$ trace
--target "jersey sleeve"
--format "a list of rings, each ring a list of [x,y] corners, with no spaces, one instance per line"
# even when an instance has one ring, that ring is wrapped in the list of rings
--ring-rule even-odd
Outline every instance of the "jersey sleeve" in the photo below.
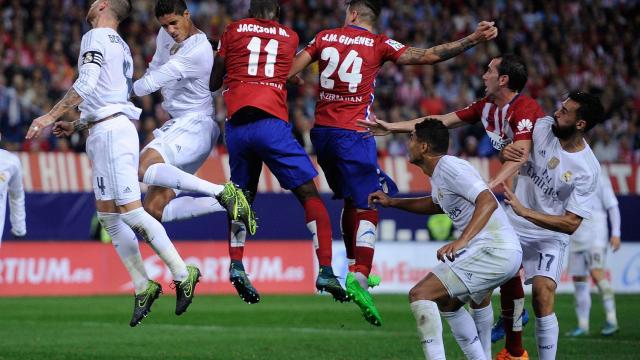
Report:
[[[403,44],[395,40],[389,38],[383,35],[382,42],[378,47],[379,52],[380,50],[381,58],[382,62],[390,61],[395,63],[398,59],[408,48]]]
[[[601,173],[600,181],[602,182],[599,184],[600,190],[601,198],[604,209],[609,209],[609,208],[618,206],[618,201],[614,191],[610,180],[607,175]]]
[[[311,57],[314,61],[318,59],[319,59],[321,50],[319,42],[320,42],[321,35],[319,32],[307,45],[303,51],[306,51]]]
[[[94,92],[98,82],[105,54],[104,37],[100,36],[100,32],[93,30],[84,35],[81,43],[79,71],[79,75],[73,85],[73,89],[84,99],[88,97]]]
[[[575,186],[567,202],[566,210],[579,216],[584,219],[590,219],[592,212],[592,203],[596,200],[597,192],[597,178],[600,176],[599,169],[597,174],[590,174],[577,179],[576,178]]]
[[[525,107],[516,109],[509,120],[509,125],[514,135],[513,141],[524,140],[532,140],[534,127],[539,114],[537,110],[534,106],[525,106]]]
[[[545,147],[554,137],[552,130],[552,126],[554,125],[555,121],[552,116],[546,116],[536,120],[535,124],[536,124],[532,132],[532,137],[533,143],[535,147],[540,149]]]
[[[450,166],[447,168],[449,181],[447,186],[454,192],[460,195],[473,204],[481,192],[489,189],[487,184],[479,175],[475,169],[468,163],[463,164],[453,164],[456,166]]]
[[[154,70],[160,67],[167,60],[169,55],[167,49],[167,44],[170,37],[162,27],[157,34],[156,41],[156,48],[152,59],[150,63],[147,71]]]
[[[11,232],[17,236],[22,236],[26,235],[26,222],[25,199],[25,194],[23,186],[22,173],[20,162],[16,161],[9,185],[9,197]]]
[[[470,123],[472,124],[481,121],[482,110],[487,101],[486,97],[482,99],[474,102],[470,105],[462,109],[454,112],[463,122]]]

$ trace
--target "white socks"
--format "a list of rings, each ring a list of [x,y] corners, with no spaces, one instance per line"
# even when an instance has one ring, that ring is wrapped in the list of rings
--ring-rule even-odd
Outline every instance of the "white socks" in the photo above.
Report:
[[[536,327],[535,331],[536,341],[538,348],[539,360],[554,360],[556,356],[558,342],[559,328],[558,322],[555,313],[549,315],[541,318],[536,318]]]
[[[421,342],[426,360],[438,360],[445,359],[445,354],[442,336],[442,327],[439,310],[435,302],[424,300],[420,300],[411,303],[410,306],[416,320]]]
[[[483,360],[486,358],[485,351],[480,341],[474,321],[471,316],[464,307],[462,307],[454,312],[441,312],[442,317],[446,319],[450,326],[455,339],[468,359],[473,360]]]
[[[98,218],[103,227],[110,236],[115,249],[128,272],[132,280],[136,294],[142,293],[146,289],[149,279],[145,269],[139,248],[138,241],[135,234],[121,219],[119,214],[98,212]]]
[[[162,217],[162,222],[170,222],[172,221],[189,219],[212,213],[226,211],[226,209],[219,204],[218,200],[213,197],[204,197],[194,198],[196,197],[183,196],[174,199],[165,206]]]
[[[591,305],[591,299],[589,282],[578,281],[574,282],[575,291],[576,309],[576,313],[578,321],[578,327],[584,330],[589,330],[589,317]]]
[[[603,279],[597,283],[598,288],[602,297],[602,299],[606,315],[607,322],[611,324],[618,325],[617,319],[614,294],[612,287],[607,279]]]
[[[157,163],[150,166],[144,174],[143,182],[146,184],[187,191],[205,194],[213,197],[220,194],[223,190],[224,186],[211,183],[179,169],[177,167],[164,163]]]
[[[493,309],[490,303],[487,307],[479,309],[470,308],[470,313],[475,323],[479,338],[485,354],[486,359],[491,360],[491,330],[493,323]]]
[[[175,281],[182,281],[186,279],[188,275],[186,265],[169,239],[163,226],[155,219],[151,216],[141,207],[121,215],[122,220],[132,229],[137,232],[143,237],[145,241],[149,243],[156,253],[169,268],[173,276]]]

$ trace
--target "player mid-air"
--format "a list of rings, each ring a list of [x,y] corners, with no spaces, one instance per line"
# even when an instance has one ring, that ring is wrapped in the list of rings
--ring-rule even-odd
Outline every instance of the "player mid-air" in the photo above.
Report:
[[[474,33],[460,40],[426,49],[408,47],[382,34],[375,34],[373,30],[381,11],[381,2],[376,0],[351,0],[346,3],[344,27],[320,31],[311,42],[297,55],[289,76],[293,77],[314,61],[319,61],[319,81],[320,89],[315,112],[315,124],[311,132],[311,140],[316,151],[318,161],[336,198],[344,199],[342,226],[347,256],[352,265],[345,282],[348,294],[360,308],[367,321],[380,327],[382,320],[368,289],[377,233],[378,211],[368,207],[367,200],[369,194],[381,189],[391,194],[397,192],[396,184],[378,167],[375,140],[360,132],[357,123],[357,119],[368,119],[373,105],[376,75],[384,63],[389,61],[401,65],[435,64],[453,57],[481,43],[497,37],[498,29],[490,22],[481,22]]]
[[[330,292],[336,300],[347,301],[347,295],[332,271],[332,240],[330,218],[313,181],[318,174],[307,154],[294,137],[288,120],[287,93],[285,86],[298,44],[298,35],[291,29],[278,23],[279,6],[276,0],[252,0],[250,4],[249,17],[230,24],[221,37],[209,88],[214,91],[221,87],[224,79],[223,95],[227,110],[226,137],[232,181],[255,196],[263,164],[267,165],[284,189],[291,190],[304,208],[305,222],[313,237],[320,268],[316,283],[317,290]],[[244,233],[236,233],[233,224],[230,236],[231,280],[242,299],[249,303],[259,302],[259,295],[245,273],[242,261],[245,238]]]
[[[140,234],[169,268],[173,276],[176,292],[176,315],[184,313],[193,300],[195,287],[199,280],[200,272],[197,267],[185,264],[159,222],[146,212],[142,206],[138,175],[139,143],[137,131],[131,120],[138,120],[142,111],[129,101],[132,84],[133,62],[129,47],[117,32],[118,24],[127,17],[131,10],[131,3],[126,0],[96,0],[88,10],[87,21],[93,28],[83,36],[78,60],[79,76],[67,93],[48,113],[34,120],[27,134],[27,139],[39,137],[45,127],[51,125],[66,112],[77,106],[81,114],[80,121],[75,123],[76,130],[88,127],[87,152],[93,171],[93,184],[99,220],[111,237],[115,248],[132,279],[135,291],[134,311],[129,325],[136,326],[150,311],[151,306],[162,292],[160,284],[149,279],[142,260],[137,239],[134,230]]]

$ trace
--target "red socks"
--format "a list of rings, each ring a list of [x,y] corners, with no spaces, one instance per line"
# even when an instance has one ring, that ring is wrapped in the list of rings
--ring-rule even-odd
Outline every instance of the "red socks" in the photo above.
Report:
[[[355,272],[359,272],[368,277],[371,271],[372,264],[373,260],[376,237],[376,229],[378,221],[378,212],[375,210],[364,210],[356,213],[356,226],[354,234],[356,244],[355,253],[356,264],[355,268]]]
[[[500,287],[502,315],[504,323],[505,333],[505,347],[512,356],[521,356],[524,351],[522,340],[522,314],[524,303],[524,291],[519,274],[507,282]],[[514,331],[514,320],[516,324],[518,331]]]
[[[310,231],[315,232],[314,237],[317,237],[318,241],[318,247],[316,250],[318,261],[320,266],[331,266],[332,254],[332,231],[328,213],[324,204],[319,197],[313,197],[306,200],[303,204],[305,212],[305,222]],[[310,227],[310,223],[315,222],[315,228]]]

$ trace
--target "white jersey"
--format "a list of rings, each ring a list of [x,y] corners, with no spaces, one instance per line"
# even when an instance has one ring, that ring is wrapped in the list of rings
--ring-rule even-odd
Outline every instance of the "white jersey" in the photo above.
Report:
[[[465,229],[471,220],[475,209],[475,201],[479,194],[485,190],[489,190],[487,185],[476,170],[467,161],[451,156],[443,156],[438,162],[431,178],[432,192],[432,198],[452,220],[455,227],[461,230]],[[483,229],[469,242],[468,247],[488,247],[517,250],[521,249],[518,238],[502,207],[498,206]]]
[[[26,232],[25,195],[22,180],[22,171],[21,164],[17,156],[7,151],[0,149],[0,240],[2,239],[2,235],[6,213],[7,196],[9,197],[10,215],[10,221],[13,235],[24,236]]]
[[[592,212],[592,204],[596,191],[598,179],[600,172],[600,166],[589,145],[585,143],[585,148],[578,152],[570,153],[563,150],[559,140],[551,131],[555,120],[548,116],[537,120],[533,135],[533,147],[529,159],[520,169],[517,179],[515,194],[524,206],[538,212],[553,215],[564,215],[568,210],[584,219],[590,219]],[[569,240],[569,235],[542,228],[524,218],[516,215],[509,206],[507,213],[518,235],[536,239],[555,239],[567,245]]]
[[[164,100],[162,107],[174,118],[181,117],[188,113],[201,113],[211,116],[214,111],[213,98],[209,88],[209,81],[214,60],[213,49],[205,34],[201,33],[191,36],[180,43],[176,43],[173,38],[161,27],[156,40],[156,50],[147,72],[144,77],[134,83],[134,93],[138,96],[143,96],[161,89]]]
[[[82,39],[78,64],[80,75],[73,87],[83,100],[79,107],[81,114],[80,120],[84,122],[94,122],[120,112],[130,119],[135,120],[139,119],[141,110],[133,105],[129,100],[131,90],[133,71],[133,62],[129,48],[116,31],[110,28],[96,28],[87,32]]]
[[[592,203],[592,214],[591,219],[584,219],[576,232],[571,235],[571,251],[580,251],[589,250],[593,247],[602,248],[606,248],[609,239],[607,221],[607,210],[614,206],[618,207],[618,201],[616,197],[609,178],[602,172],[598,182],[597,190]]]

